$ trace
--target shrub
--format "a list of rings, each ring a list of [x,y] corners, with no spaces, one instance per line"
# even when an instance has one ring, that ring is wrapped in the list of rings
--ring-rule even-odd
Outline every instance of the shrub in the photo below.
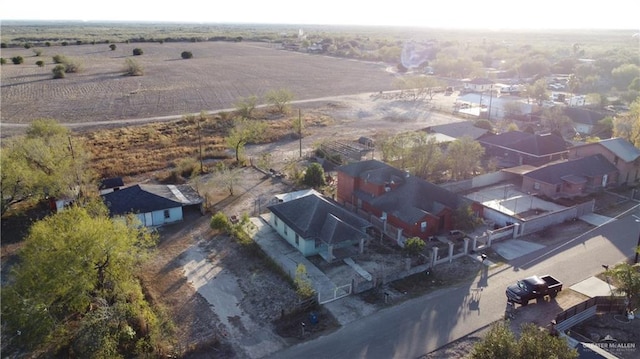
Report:
[[[143,50],[139,48],[134,48],[133,50],[133,54],[134,56],[138,56],[143,54]]]
[[[0,58],[0,65],[5,65],[7,63],[6,59],[2,58]]]
[[[111,51],[117,50],[116,49],[116,45],[114,44],[110,44],[109,47]]]
[[[45,46],[48,47],[52,46],[51,45],[51,44],[48,40],[46,43],[45,41]]]
[[[30,49],[32,45],[28,43],[25,43],[24,46],[25,49]]]
[[[76,45],[82,45],[83,41],[82,43],[82,40],[77,40],[76,43]]]
[[[143,74],[143,68],[134,60],[128,57],[125,61],[125,67],[124,69],[125,75],[132,76],[142,76]]]
[[[489,131],[492,130],[492,124],[489,120],[485,119],[482,119],[475,122],[474,126],[478,128],[489,130]]]
[[[41,56],[42,52],[42,50],[40,49],[33,49],[33,51],[36,57],[37,57]]]
[[[2,42],[4,43],[0,43],[0,48],[7,48],[8,47],[6,43]]]
[[[45,63],[44,65],[44,61],[40,60],[37,60],[35,64],[39,67],[44,67]]]
[[[16,57],[12,57],[12,62],[17,65],[22,64],[24,61],[23,57],[19,56],[14,56]]]
[[[54,63],[58,64],[62,64],[66,62],[67,60],[65,56],[61,55],[54,55],[52,58]]]
[[[410,254],[415,255],[419,254],[423,250],[425,246],[425,242],[421,239],[418,237],[410,237],[405,243],[405,245],[404,250]]]
[[[66,41],[64,41],[60,43],[62,44],[60,45],[64,46],[68,46],[68,42]]]
[[[191,59],[193,56],[192,52],[188,51],[184,51],[181,53],[181,57],[184,59]]]
[[[218,212],[212,216],[210,223],[210,227],[213,229],[224,231],[228,231],[229,230],[231,226],[229,221],[227,217],[224,213],[220,212]]]
[[[68,73],[75,73],[80,72],[82,67],[80,63],[78,61],[70,59],[66,59],[66,62],[62,63],[65,67],[65,72]]]
[[[56,79],[64,78],[65,76],[65,66],[61,64],[59,64],[55,66],[52,71],[53,73],[53,78]]]

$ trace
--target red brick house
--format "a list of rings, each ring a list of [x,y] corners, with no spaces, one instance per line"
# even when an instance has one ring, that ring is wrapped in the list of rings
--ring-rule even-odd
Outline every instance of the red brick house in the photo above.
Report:
[[[518,131],[512,131],[499,134],[488,134],[476,139],[485,149],[486,156],[497,158],[499,167],[506,168],[524,165],[540,166],[555,161],[567,158],[568,145],[563,138],[553,134],[534,134]]]
[[[573,147],[569,149],[569,158],[573,159],[578,158],[582,158],[597,154],[601,154],[618,169],[619,173],[617,182],[619,186],[625,184],[631,185],[640,181],[640,150],[624,139],[620,138],[611,138],[594,143],[590,143]]]
[[[529,172],[523,175],[522,191],[546,196],[551,198],[570,197],[582,196],[609,187],[616,186],[618,171],[615,166],[611,163],[602,155],[598,154],[592,156],[551,164]]]
[[[337,169],[338,176],[337,185],[337,201],[343,204],[347,203],[387,221],[391,225],[402,229],[404,237],[411,237],[415,236],[425,239],[443,230],[454,229],[453,214],[460,203],[460,198],[454,193],[376,160],[368,160],[342,166]]]

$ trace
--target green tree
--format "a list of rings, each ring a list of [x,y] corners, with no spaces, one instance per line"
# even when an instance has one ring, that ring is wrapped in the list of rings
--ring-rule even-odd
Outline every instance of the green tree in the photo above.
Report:
[[[13,64],[18,65],[23,63],[24,62],[24,58],[21,56],[15,56],[11,59],[13,63]]]
[[[143,54],[143,50],[140,48],[134,48],[132,52],[134,56],[139,56]]]
[[[611,74],[614,81],[614,86],[619,90],[623,90],[628,88],[632,80],[640,76],[640,66],[635,64],[627,63],[617,67],[612,70]]]
[[[244,118],[252,118],[253,113],[257,105],[258,101],[258,96],[248,96],[250,97],[241,98],[236,101],[235,106],[236,111],[238,115]]]
[[[473,229],[481,223],[481,219],[477,217],[473,211],[471,206],[467,204],[468,205],[461,205],[455,210],[454,215],[454,221],[455,227],[467,231],[473,231]]]
[[[544,101],[549,99],[548,90],[547,92],[546,81],[543,79],[535,81],[532,85],[527,85],[525,91],[528,97],[536,100],[540,105]]]
[[[620,263],[605,271],[605,275],[612,277],[617,284],[616,287],[615,292],[625,295],[629,304],[629,308],[640,308],[640,266],[637,265],[633,266],[627,263]]]
[[[192,52],[188,51],[184,51],[181,53],[181,57],[184,59],[189,59],[193,58],[193,56]]]
[[[471,358],[476,359],[515,359],[517,351],[517,341],[507,322],[500,321],[494,324],[490,327],[489,331],[481,341],[475,344],[471,353]]]
[[[283,88],[269,91],[265,94],[265,98],[268,103],[274,106],[275,110],[280,114],[284,114],[288,112],[290,104],[294,97],[292,92],[290,90]]]
[[[160,328],[160,319],[145,300],[136,273],[140,265],[155,242],[155,237],[132,216],[124,220],[115,221],[108,217],[106,207],[97,201],[86,208],[75,206],[33,224],[19,254],[21,260],[12,272],[12,282],[2,289],[3,330],[21,335],[11,335],[11,345],[29,350],[54,350],[60,353],[67,350],[80,357],[116,357],[135,354],[141,355],[152,350],[154,344],[151,340],[154,336],[159,339],[164,335]]]
[[[325,176],[324,171],[322,167],[319,163],[313,163],[307,167],[303,180],[303,183],[308,186],[315,188],[318,188],[326,185]]]
[[[110,44],[109,47],[111,51],[115,51],[117,47],[115,44]]]
[[[631,104],[629,112],[618,116],[613,119],[613,135],[616,137],[620,137],[625,139],[640,149],[640,98],[638,98]]]
[[[247,143],[261,140],[267,127],[265,123],[260,121],[250,120],[240,117],[233,120],[233,126],[230,130],[225,140],[229,148],[233,149],[235,151],[236,163],[240,163],[244,147]]]
[[[484,149],[480,144],[480,143],[467,136],[455,140],[451,142],[448,147],[446,152],[447,156],[448,164],[453,179],[458,180],[466,179],[475,174],[480,165],[480,160],[484,154]]]
[[[546,358],[567,359],[573,359],[578,358],[578,354],[576,350],[568,347],[566,341],[559,337],[552,336],[548,333],[540,330],[535,324],[527,323],[521,326],[521,336],[517,339],[511,331],[508,322],[501,321],[492,325],[486,336],[479,342],[474,347],[471,354],[471,358],[476,359],[496,359],[494,358],[515,359]]]
[[[59,197],[74,197],[91,185],[91,173],[88,169],[89,158],[83,142],[72,136],[70,131],[53,120],[40,119],[34,121],[26,131],[26,136],[16,137],[6,141],[0,153],[2,161],[2,170],[0,174],[1,215],[5,212],[18,203],[30,200],[39,200],[48,196]]]
[[[44,61],[40,60],[37,60],[35,64],[39,67],[44,67],[45,63],[44,65]]]
[[[572,122],[570,118],[566,115],[565,115],[563,106],[555,106],[551,108],[545,108],[542,112],[541,124],[547,129],[551,132],[563,134],[561,133],[572,126]]]

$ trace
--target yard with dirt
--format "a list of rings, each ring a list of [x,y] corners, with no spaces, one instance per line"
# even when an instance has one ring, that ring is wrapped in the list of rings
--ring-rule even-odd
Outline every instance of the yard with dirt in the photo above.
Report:
[[[184,134],[186,127],[195,125],[175,120],[185,114],[230,109],[238,99],[280,88],[292,90],[296,100],[310,100],[293,104],[304,113],[305,133],[302,141],[281,131],[274,142],[246,146],[247,154],[257,159],[264,153],[272,154],[273,168],[280,170],[288,160],[299,158],[299,151],[309,152],[319,142],[327,139],[353,141],[362,136],[371,137],[460,120],[450,115],[453,98],[437,94],[432,101],[411,101],[394,96],[382,99],[379,92],[394,90],[394,74],[383,64],[315,56],[275,49],[263,43],[208,42],[204,43],[171,43],[119,44],[114,52],[105,44],[49,48],[44,50],[45,68],[34,65],[37,59],[30,50],[19,48],[3,49],[3,56],[24,56],[25,65],[2,67],[2,137],[25,128],[4,126],[10,124],[24,125],[37,118],[53,118],[76,129],[89,139],[96,154],[101,148],[102,173],[109,173],[108,163],[123,158],[128,167],[159,157],[156,167],[125,177],[125,183],[154,182],[167,177],[158,173],[176,166],[172,158],[160,156],[179,144],[171,139],[178,138],[183,151],[193,157],[197,149],[196,133]],[[211,172],[191,182],[207,199],[210,212],[203,216],[191,212],[183,222],[159,229],[161,240],[152,260],[147,263],[141,278],[151,302],[172,314],[179,338],[173,345],[176,354],[192,358],[259,358],[292,344],[330,332],[340,325],[379,309],[471,277],[479,271],[481,263],[467,257],[438,267],[428,282],[422,273],[360,295],[344,298],[355,310],[346,318],[335,318],[323,308],[305,306],[299,302],[291,281],[262,253],[210,228],[209,222],[212,212],[221,211],[229,216],[261,213],[274,195],[297,189],[285,180],[272,177],[251,167],[237,167],[233,195]],[[403,264],[404,254],[392,246],[371,243],[360,261],[372,271]],[[58,80],[51,79],[51,56],[59,53],[81,60],[85,71]],[[480,332],[426,356],[430,358],[464,357],[479,336]],[[134,47],[144,48],[144,55],[134,57],[145,68],[145,76],[122,77],[122,67]],[[577,234],[589,227],[580,221],[552,228],[539,235],[539,240]],[[209,122],[211,133],[207,144],[212,152],[221,150],[222,138],[213,119]],[[3,271],[20,244],[3,239],[2,250]],[[547,316],[538,316],[531,307],[522,308],[520,320],[547,323]],[[294,111],[287,116],[271,120],[281,129],[288,129],[299,113]],[[580,298],[567,291],[558,297],[560,307],[571,306]],[[313,258],[327,273],[339,276],[344,267],[327,265]],[[194,59],[182,60],[179,53],[186,50],[193,52]],[[171,130],[160,129],[158,123],[140,126],[148,121],[168,123]]]

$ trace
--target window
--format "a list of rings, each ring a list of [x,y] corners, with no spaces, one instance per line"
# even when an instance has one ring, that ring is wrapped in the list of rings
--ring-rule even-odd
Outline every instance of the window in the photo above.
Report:
[[[164,210],[164,218],[166,219],[170,218],[170,211],[168,210]]]
[[[425,221],[423,222],[421,222],[421,232],[424,232],[422,233],[426,232],[427,228],[427,222]]]
[[[295,244],[298,245],[299,245],[299,235],[297,234],[295,234]]]

